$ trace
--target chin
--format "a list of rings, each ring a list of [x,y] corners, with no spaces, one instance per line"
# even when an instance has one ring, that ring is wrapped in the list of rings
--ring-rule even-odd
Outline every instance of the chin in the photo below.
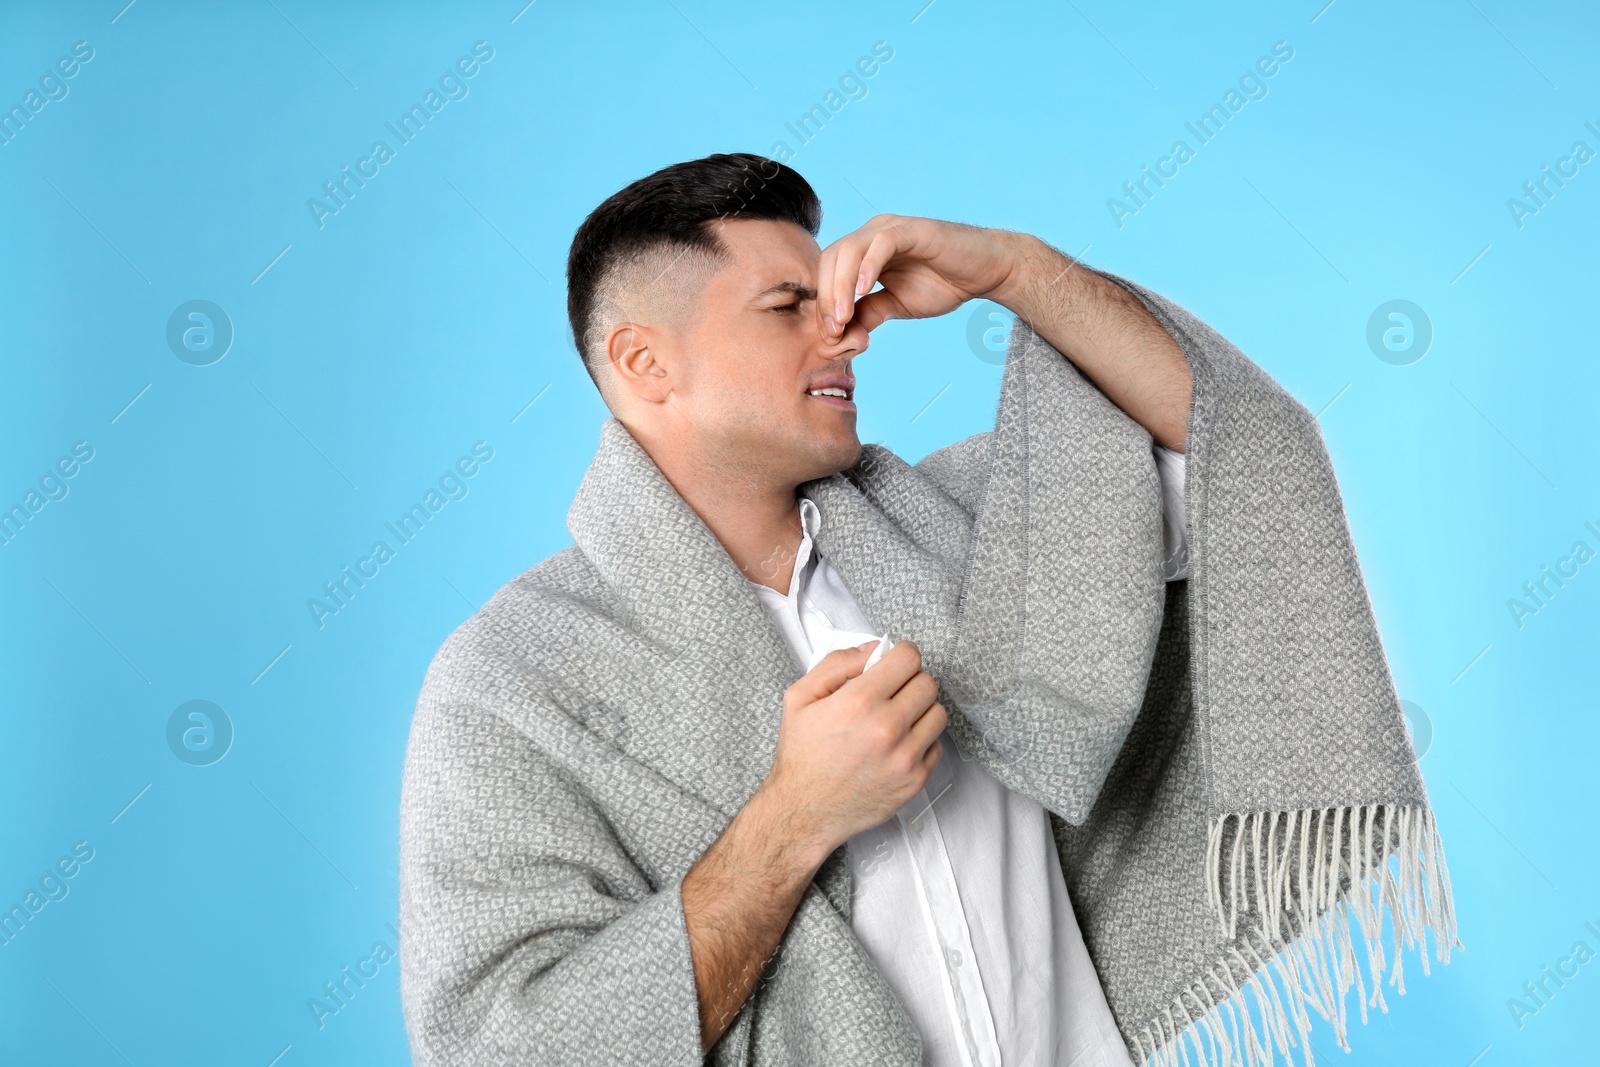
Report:
[[[820,431],[813,423],[797,423],[786,427],[781,436],[767,438],[759,447],[762,452],[767,452],[787,470],[787,476],[797,483],[825,478],[850,468],[859,461],[863,447],[853,428],[835,425]]]
[[[841,440],[818,456],[821,465],[826,468],[814,477],[822,478],[851,468],[859,461],[863,447],[858,439],[852,435],[846,440]]]

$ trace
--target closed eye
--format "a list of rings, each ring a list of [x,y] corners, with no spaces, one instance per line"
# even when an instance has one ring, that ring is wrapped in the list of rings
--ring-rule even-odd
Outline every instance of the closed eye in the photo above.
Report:
[[[776,306],[769,309],[773,311],[785,314],[791,314],[799,312],[801,304],[800,300],[784,305]]]

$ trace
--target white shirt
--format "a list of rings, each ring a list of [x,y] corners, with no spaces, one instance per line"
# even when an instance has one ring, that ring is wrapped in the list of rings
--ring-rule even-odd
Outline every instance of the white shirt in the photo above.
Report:
[[[938,739],[944,751],[927,785],[894,816],[847,842],[856,885],[850,924],[922,1035],[927,1067],[1132,1067],[1076,923],[1046,812],[1037,802],[1006,787],[960,749],[946,731]],[[814,501],[801,499],[802,536],[788,596],[754,581],[750,583],[782,632],[797,664],[807,671],[829,652],[879,638],[834,568],[815,551],[812,539],[821,517]],[[1153,444],[1162,489],[1166,580],[1188,577],[1183,492],[1186,465],[1184,455]]]

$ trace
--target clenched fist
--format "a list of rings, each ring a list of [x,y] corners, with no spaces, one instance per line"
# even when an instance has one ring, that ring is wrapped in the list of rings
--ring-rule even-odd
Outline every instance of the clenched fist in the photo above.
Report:
[[[790,815],[785,831],[814,843],[825,855],[857,833],[881,824],[923,788],[940,758],[939,736],[947,724],[947,710],[936,700],[938,685],[922,668],[920,651],[911,640],[897,642],[871,669],[863,669],[878,641],[829,653],[786,691],[774,763],[763,786]]]

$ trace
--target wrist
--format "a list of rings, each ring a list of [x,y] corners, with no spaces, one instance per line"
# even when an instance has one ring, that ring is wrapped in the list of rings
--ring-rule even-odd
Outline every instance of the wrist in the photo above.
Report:
[[[1001,281],[986,292],[977,295],[990,300],[1020,314],[1016,305],[1021,302],[1030,285],[1030,280],[1038,274],[1044,253],[1051,251],[1041,240],[1029,234],[1011,231],[994,231],[1004,251],[1002,257],[1005,262],[1004,274]]]
[[[1004,280],[984,296],[1010,310],[1036,329],[1048,318],[1073,318],[1089,298],[1085,286],[1096,283],[1093,270],[1033,235],[1015,233],[1011,263]]]
[[[808,877],[816,871],[841,842],[833,840],[811,819],[805,805],[796,801],[778,782],[769,777],[758,789],[740,815],[747,815],[757,827],[761,837],[773,851],[774,860],[790,868],[804,872]]]

